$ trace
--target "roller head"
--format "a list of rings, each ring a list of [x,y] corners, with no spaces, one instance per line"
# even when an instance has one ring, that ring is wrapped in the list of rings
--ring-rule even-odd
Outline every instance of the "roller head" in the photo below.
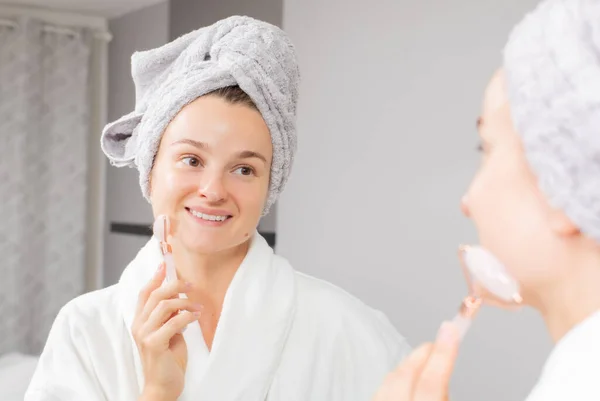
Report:
[[[156,219],[153,226],[153,235],[161,242],[160,248],[163,255],[166,268],[166,282],[177,281],[177,275],[174,263],[171,246],[167,241],[170,233],[171,225],[168,216],[164,215],[159,215]]]
[[[167,242],[168,237],[170,233],[170,224],[168,216],[164,215],[159,215],[156,219],[153,226],[153,233],[154,237],[158,239],[161,242]]]
[[[518,282],[511,276],[507,270],[495,256],[488,251],[481,247],[475,246],[463,248],[463,259],[471,279],[473,285],[477,286],[481,286],[491,295],[498,298],[504,302],[520,302],[520,297],[519,292],[520,290]]]

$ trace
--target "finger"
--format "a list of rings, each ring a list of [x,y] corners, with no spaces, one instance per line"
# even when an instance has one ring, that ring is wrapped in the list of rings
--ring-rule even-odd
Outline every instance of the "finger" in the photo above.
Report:
[[[386,388],[384,392],[388,397],[393,397],[394,401],[407,401],[412,400],[411,396],[417,379],[433,348],[433,344],[429,343],[422,345],[411,353],[405,360],[401,362],[398,366],[388,377],[384,386]]]
[[[175,299],[169,299],[160,301],[156,308],[151,313],[144,325],[142,332],[149,333],[157,330],[173,316],[180,311],[186,310],[190,312],[201,312],[203,308],[202,305],[194,303],[188,299],[181,299],[177,298]]]
[[[153,291],[160,287],[166,275],[166,271],[164,262],[161,262],[159,265],[157,270],[150,281],[143,287],[139,294],[137,303],[135,316],[139,316]]]
[[[170,282],[163,286],[154,290],[149,297],[140,315],[140,317],[143,322],[147,321],[149,316],[161,301],[174,298],[178,298],[179,293],[188,293],[191,289],[191,283],[186,283],[180,280]]]
[[[449,322],[444,322],[441,327],[433,349],[425,366],[418,380],[415,390],[414,399],[420,401],[438,401],[446,399],[448,394],[448,389],[452,373],[458,353],[460,342],[460,338],[458,328],[453,324]]]
[[[413,387],[421,368],[427,359],[433,346],[432,344],[424,344],[415,350],[405,359],[387,376],[383,384],[379,389],[373,401],[410,401]]]
[[[162,349],[168,348],[171,340],[175,335],[179,334],[191,323],[196,321],[201,314],[198,312],[193,312],[185,311],[176,315],[170,319],[153,334],[149,336],[150,343]]]

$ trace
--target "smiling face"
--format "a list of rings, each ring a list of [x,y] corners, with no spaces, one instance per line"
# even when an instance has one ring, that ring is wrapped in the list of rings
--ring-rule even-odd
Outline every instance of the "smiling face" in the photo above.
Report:
[[[537,185],[537,181],[528,164],[520,137],[513,126],[504,75],[501,70],[494,75],[485,93],[481,117],[478,122],[479,133],[481,138],[482,163],[462,203],[463,213],[473,220],[478,231],[480,243],[500,260],[521,285],[524,301],[533,302],[570,274],[568,267],[570,263],[565,245],[578,231],[562,212],[551,207]]]
[[[155,160],[151,176],[151,199],[154,215],[166,214],[173,220],[176,240],[189,251],[210,254],[227,250],[245,243],[256,229],[267,198],[272,158],[272,147],[269,129],[258,110],[251,105],[244,93],[236,88],[237,100],[213,94],[200,97],[182,109],[165,130]]]

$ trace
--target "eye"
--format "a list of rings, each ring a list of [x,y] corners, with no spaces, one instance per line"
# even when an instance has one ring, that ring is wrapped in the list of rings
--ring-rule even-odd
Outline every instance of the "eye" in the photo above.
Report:
[[[192,167],[197,167],[201,165],[201,164],[200,160],[196,157],[192,156],[187,156],[181,159],[181,160],[183,163]]]
[[[482,142],[478,143],[476,147],[476,151],[480,153],[483,153],[485,149],[484,150],[484,146]]]
[[[243,166],[238,168],[234,171],[238,174],[244,175],[247,176],[255,174],[254,169],[248,166]]]

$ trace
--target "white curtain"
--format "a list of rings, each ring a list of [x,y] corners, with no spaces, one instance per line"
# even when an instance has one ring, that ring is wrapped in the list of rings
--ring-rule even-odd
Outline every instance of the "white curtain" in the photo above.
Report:
[[[22,18],[14,23],[0,22],[0,355],[9,352],[39,353],[45,342],[50,327],[59,309],[72,298],[84,292],[86,276],[86,205],[90,109],[88,87],[92,37],[86,30],[63,30],[35,20]]]

